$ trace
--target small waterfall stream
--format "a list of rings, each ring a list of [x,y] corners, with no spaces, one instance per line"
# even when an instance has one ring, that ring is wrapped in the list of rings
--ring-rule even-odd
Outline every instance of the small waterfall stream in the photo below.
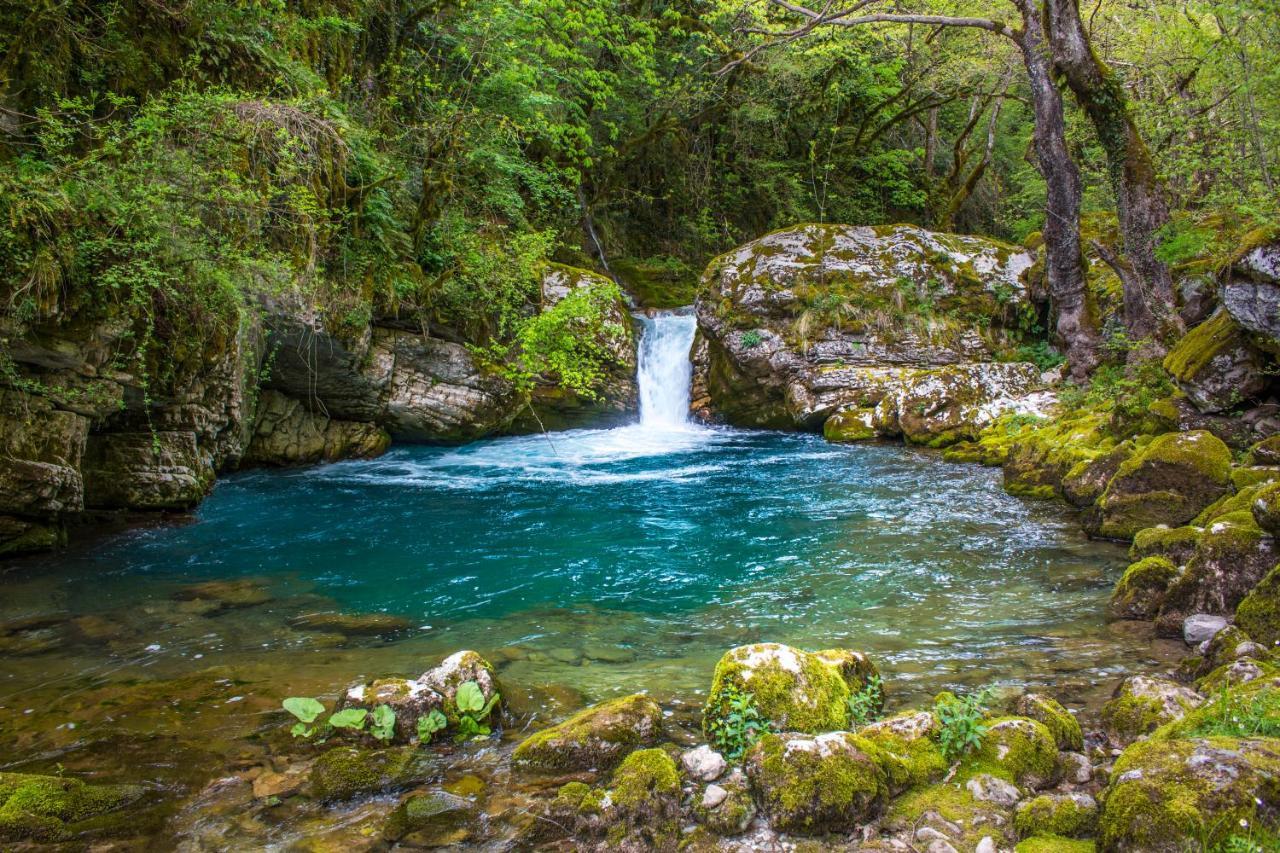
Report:
[[[637,378],[640,401],[640,425],[647,429],[665,429],[682,428],[689,423],[690,386],[692,371],[689,355],[696,328],[696,318],[690,314],[663,312],[644,320],[644,331],[638,351],[638,371]]]

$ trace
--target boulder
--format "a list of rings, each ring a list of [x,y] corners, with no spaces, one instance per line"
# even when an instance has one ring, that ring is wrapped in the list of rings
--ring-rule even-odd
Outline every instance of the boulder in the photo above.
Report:
[[[1196,613],[1228,617],[1280,558],[1275,539],[1261,531],[1248,512],[1238,511],[1219,517],[1205,529],[1185,570],[1168,589],[1157,618],[1157,631],[1164,636],[1182,636],[1184,619]]]
[[[877,437],[877,432],[874,425],[875,411],[874,407],[857,407],[841,410],[830,416],[823,424],[823,434],[825,439],[832,442],[851,442],[869,440]]]
[[[525,739],[515,750],[512,760],[516,765],[542,771],[604,770],[614,767],[631,751],[658,743],[662,730],[662,712],[660,707],[647,696],[637,694],[603,702],[581,711],[564,722],[536,733]]]
[[[1142,529],[1159,525],[1178,526],[1191,521],[1204,509],[1230,490],[1231,452],[1221,440],[1204,430],[1185,433],[1170,433],[1155,438],[1121,465],[1097,503],[1098,513],[1091,523],[1091,532],[1104,537],[1129,539]]]
[[[1280,483],[1268,485],[1258,490],[1254,495],[1250,508],[1255,521],[1260,528],[1270,534],[1275,535],[1280,532]]]
[[[1155,618],[1163,602],[1167,589],[1178,576],[1179,570],[1173,562],[1162,556],[1148,556],[1130,565],[1117,583],[1108,605],[1108,616],[1117,619],[1150,620]]]
[[[746,771],[774,828],[784,832],[805,835],[852,831],[878,813],[886,801],[888,789],[884,771],[856,736],[845,732],[832,732],[827,734],[807,735],[798,733],[766,734],[748,752],[745,764]]]
[[[362,708],[371,712],[379,705],[387,705],[395,714],[395,741],[405,743],[417,737],[418,720],[436,710],[445,711],[445,697],[420,681],[397,678],[382,678],[367,684],[361,683],[350,686],[339,698],[338,710],[349,708]]]
[[[1026,717],[1009,716],[995,718],[987,722],[987,729],[973,760],[975,766],[989,768],[994,772],[1021,786],[1037,789],[1053,784],[1056,780],[1059,772],[1057,759],[1058,751],[1054,736],[1044,724]]]
[[[1264,648],[1270,649],[1280,645],[1280,565],[1272,568],[1254,588],[1242,599],[1235,612],[1235,625]]]
[[[1140,675],[1127,678],[1118,685],[1111,698],[1102,708],[1101,717],[1104,729],[1113,742],[1123,745],[1152,732],[1161,726],[1179,719],[1204,701],[1201,695],[1186,687],[1170,680]]]
[[[675,850],[680,835],[681,791],[680,775],[673,759],[664,749],[650,748],[635,751],[626,757],[612,774],[606,799],[606,817],[609,827],[609,844],[616,849],[633,850]]]
[[[85,506],[102,509],[143,509],[150,510],[187,509],[199,503],[212,488],[215,477],[213,458],[199,446],[195,433],[190,431],[149,432],[126,432],[91,435],[87,443],[82,472],[85,486]]]
[[[988,838],[999,840],[997,846],[1001,849],[1012,847],[1012,807],[1019,793],[1009,783],[991,776],[971,777],[968,783],[990,783],[980,789],[991,794],[989,799],[977,799],[972,790],[981,786],[947,781],[917,788],[895,799],[888,807],[883,822],[883,828],[897,836],[905,837],[911,844],[908,850],[928,849],[925,844],[945,843],[957,851],[974,850]],[[1012,800],[1008,789],[1012,789]]]
[[[763,643],[733,648],[721,658],[716,667],[710,692],[704,711],[703,727],[710,737],[716,724],[730,712],[728,699],[732,693],[750,693],[761,715],[782,730],[812,733],[844,729],[848,720],[848,698],[876,669],[860,653],[835,650],[829,652],[811,653],[776,643]]]
[[[368,749],[344,746],[332,748],[318,757],[312,766],[306,790],[311,797],[324,802],[347,800],[362,796],[388,793],[409,788],[435,778],[439,771],[430,752],[413,747],[399,747],[384,749]]]
[[[1274,804],[1280,801],[1280,740],[1272,738],[1214,738],[1144,741],[1127,748],[1115,764],[1109,785],[1102,795],[1098,827],[1099,848],[1109,851],[1167,853],[1185,850],[1189,838],[1209,849],[1246,827],[1255,827],[1274,819]]]
[[[686,775],[692,779],[703,782],[711,782],[721,777],[726,771],[728,766],[723,756],[705,744],[693,749],[687,750],[681,753],[680,759]]]
[[[1048,834],[1069,838],[1078,838],[1092,836],[1096,827],[1099,809],[1096,800],[1086,792],[1073,792],[1062,794],[1042,794],[1018,805],[1014,817],[1014,825],[1020,836],[1027,837],[1039,834]]]
[[[1268,240],[1264,239],[1257,241],[1248,241],[1245,248],[1232,263],[1232,271],[1253,281],[1280,285],[1280,242],[1274,239]]]
[[[1082,728],[1074,715],[1052,697],[1036,693],[1026,693],[1017,697],[1013,704],[1014,714],[1034,720],[1045,726],[1052,735],[1058,749],[1066,751],[1081,751],[1084,744]]]
[[[261,395],[255,432],[242,460],[242,464],[284,466],[328,462],[349,458],[371,458],[382,454],[390,446],[390,436],[378,426],[370,423],[336,420],[309,410],[299,401],[272,390],[264,390]]]
[[[1190,400],[1203,412],[1218,412],[1233,408],[1263,390],[1267,383],[1262,355],[1249,341],[1245,332],[1227,311],[1221,311],[1184,335],[1165,357],[1164,366]]]
[[[1129,552],[1130,559],[1139,562],[1148,557],[1158,556],[1166,559],[1176,567],[1185,565],[1193,554],[1203,531],[1201,527],[1188,525],[1174,528],[1163,526],[1147,528],[1138,532],[1135,536]]]
[[[859,739],[875,748],[877,761],[885,771],[891,794],[896,794],[908,789],[931,783],[944,776],[949,766],[936,740],[941,725],[931,712],[912,712],[908,711],[862,727],[857,732]]]
[[[1220,631],[1227,626],[1227,621],[1224,617],[1202,613],[1189,616],[1183,621],[1183,638],[1186,645],[1197,646],[1210,640]]]
[[[480,688],[486,703],[500,691],[492,665],[476,652],[464,649],[449,656],[437,666],[423,673],[418,680],[421,684],[442,696],[450,703],[454,703],[458,689],[465,682],[475,682]]]
[[[106,785],[88,784],[70,777],[0,772],[0,843],[22,845],[63,843],[108,831],[128,832],[130,827],[126,808],[144,798],[147,789],[137,785]]]

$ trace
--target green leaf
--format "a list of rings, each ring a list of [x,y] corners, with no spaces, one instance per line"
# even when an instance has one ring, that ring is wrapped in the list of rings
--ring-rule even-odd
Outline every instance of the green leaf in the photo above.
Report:
[[[312,723],[326,710],[322,704],[314,698],[304,697],[290,697],[283,700],[282,705],[284,709],[290,713],[302,723],[307,724]]]
[[[430,740],[435,733],[446,728],[447,724],[447,718],[439,709],[433,709],[430,713],[419,718],[417,722],[417,733],[420,740],[425,743]]]
[[[332,715],[329,719],[329,724],[336,728],[352,729],[358,731],[363,729],[369,712],[365,709],[352,708],[343,710]]]
[[[373,712],[373,724],[378,727],[383,728],[388,728],[394,726],[396,718],[394,710],[387,705],[383,704],[376,707]]]
[[[473,713],[481,711],[485,706],[485,701],[482,689],[476,681],[467,681],[460,685],[456,693],[455,702],[460,712],[467,713]]]

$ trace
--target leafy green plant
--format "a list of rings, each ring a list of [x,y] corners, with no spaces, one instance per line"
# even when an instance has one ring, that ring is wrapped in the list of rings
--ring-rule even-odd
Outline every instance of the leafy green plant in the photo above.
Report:
[[[1224,687],[1201,712],[1201,721],[1189,732],[1187,736],[1270,737],[1280,737],[1280,689],[1269,688],[1263,689],[1249,696],[1241,696]]]
[[[314,698],[306,697],[290,697],[283,700],[282,707],[298,720],[291,729],[291,734],[295,737],[309,738],[315,735],[320,727],[312,725],[325,710],[324,705]]]
[[[992,691],[988,689],[963,697],[946,694],[936,702],[933,711],[941,726],[938,736],[939,743],[947,760],[956,761],[979,747],[988,727],[983,723],[986,707],[992,697]]]
[[[433,709],[426,715],[419,718],[416,725],[417,733],[420,742],[427,743],[432,739],[435,733],[444,730],[447,726],[447,718],[439,709]]]
[[[711,706],[704,710],[704,730],[715,748],[731,761],[739,761],[750,747],[772,728],[771,723],[765,719],[755,704],[754,695],[729,684],[721,691],[718,699],[723,713],[713,715]]]
[[[328,725],[336,729],[344,729],[354,731],[363,731],[369,714],[366,709],[356,708],[349,708],[337,712],[329,717]]]
[[[372,716],[372,725],[369,733],[376,739],[387,743],[394,737],[395,729],[396,715],[393,709],[387,705],[383,704],[375,707]]]
[[[759,346],[763,342],[763,338],[760,332],[756,330],[751,330],[743,333],[741,340],[743,347],[752,348]]]
[[[457,730],[455,734],[455,742],[461,743],[470,740],[487,737],[493,732],[486,721],[501,697],[496,691],[486,702],[481,688],[476,681],[466,681],[459,686],[454,700],[458,715]]]
[[[869,677],[860,688],[849,697],[847,701],[851,728],[860,727],[878,719],[880,710],[883,705],[883,685],[882,678],[877,674]]]

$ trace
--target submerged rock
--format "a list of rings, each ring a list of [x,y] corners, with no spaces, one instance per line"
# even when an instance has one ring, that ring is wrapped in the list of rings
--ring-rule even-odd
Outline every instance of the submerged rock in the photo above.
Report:
[[[413,623],[404,618],[387,614],[372,613],[368,614],[354,614],[331,612],[318,612],[300,615],[289,620],[290,626],[304,630],[323,633],[335,633],[350,636],[375,636],[391,634],[411,628]]]
[[[600,703],[580,712],[564,722],[536,733],[525,739],[515,750],[512,761],[517,765],[544,771],[605,770],[617,765],[627,754],[638,748],[655,744],[662,733],[662,710],[650,697],[637,694]]]
[[[886,774],[857,736],[842,731],[812,736],[794,733],[767,734],[749,751],[745,762],[746,770],[774,827],[781,831],[804,835],[852,831],[882,808],[888,795]]]
[[[72,778],[15,773],[0,773],[0,842],[17,844],[27,842],[57,843],[100,833],[126,832],[130,829],[128,816],[117,813],[146,796],[146,789],[136,785],[91,785]]]
[[[312,765],[307,790],[310,796],[325,802],[345,800],[356,797],[402,790],[430,780],[438,775],[434,757],[428,752],[412,747],[400,747],[384,749],[367,749],[352,747],[336,747],[322,754]]]
[[[397,806],[385,823],[382,834],[383,839],[389,842],[403,842],[408,845],[438,846],[442,843],[453,840],[452,833],[478,816],[478,809],[473,800],[444,791],[434,791],[423,794],[416,794],[409,797]]]

